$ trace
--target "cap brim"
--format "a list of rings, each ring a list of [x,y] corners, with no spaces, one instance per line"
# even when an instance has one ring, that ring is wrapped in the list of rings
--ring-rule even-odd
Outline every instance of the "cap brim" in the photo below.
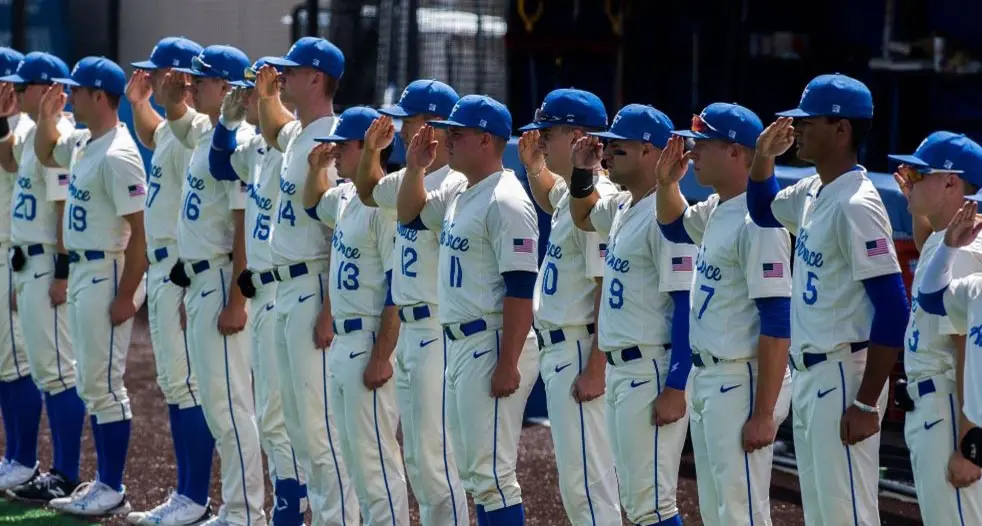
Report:
[[[395,118],[403,118],[412,116],[417,114],[408,112],[400,106],[390,106],[392,107],[380,108],[379,107],[378,112],[384,115]]]
[[[627,137],[621,136],[608,131],[603,132],[592,132],[587,134],[593,136],[600,138],[614,140],[628,140]]]
[[[565,123],[561,122],[534,122],[519,128],[519,131],[525,132],[526,131],[539,130],[553,127]]]
[[[131,63],[131,66],[137,69],[150,70],[161,69],[158,65],[149,60],[144,61],[136,62]]]
[[[22,84],[28,82],[18,74],[12,74],[6,76],[0,77],[0,82],[4,82],[18,84]]]
[[[294,61],[290,60],[285,57],[274,57],[267,59],[266,64],[281,67],[298,67],[302,65]]]
[[[670,132],[674,135],[697,140],[709,140],[713,138],[706,134],[695,132],[691,130],[678,130]]]
[[[196,77],[208,77],[221,78],[216,75],[210,75],[207,73],[196,71],[190,68],[173,68],[173,71],[184,73]]]
[[[75,87],[81,87],[81,84],[69,78],[52,78],[52,82],[59,84]]]
[[[930,168],[929,164],[917,157],[913,155],[909,155],[889,154],[888,158],[899,163],[908,165],[920,168]]]
[[[229,84],[233,86],[245,88],[255,88],[255,83],[251,81],[245,80],[237,80],[235,81],[229,81]]]
[[[355,140],[354,138],[344,137],[337,135],[330,135],[323,137],[316,137],[312,140],[319,143],[332,143],[349,141],[351,140]]]
[[[434,120],[426,122],[431,126],[437,128],[462,127],[464,128],[469,127],[464,124],[456,121],[448,120]]]
[[[798,108],[793,109],[776,113],[776,116],[781,117],[785,117],[800,118],[816,116],[816,115],[805,111]]]
[[[965,196],[966,199],[971,200],[977,202],[982,202],[982,193],[976,193],[978,194],[968,195],[970,196]]]

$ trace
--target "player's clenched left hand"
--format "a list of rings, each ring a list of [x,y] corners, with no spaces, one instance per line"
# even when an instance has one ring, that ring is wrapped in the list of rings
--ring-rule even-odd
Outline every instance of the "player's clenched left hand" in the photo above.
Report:
[[[393,375],[393,368],[390,360],[381,359],[377,359],[373,356],[369,361],[363,375],[363,382],[367,389],[374,390],[384,385]]]
[[[521,374],[517,366],[509,366],[499,362],[494,371],[491,378],[491,395],[495,398],[503,398],[509,396],[518,390],[521,382]]]
[[[963,456],[960,451],[955,450],[951,455],[948,463],[947,474],[949,482],[955,487],[960,489],[969,486],[982,479],[982,468],[981,468]]]
[[[127,298],[117,295],[113,300],[110,306],[109,313],[110,319],[112,326],[119,326],[135,316],[137,310],[132,297]]]
[[[774,443],[777,431],[777,425],[773,417],[769,415],[761,415],[755,414],[744,424],[742,435],[744,452],[752,452],[769,446]]]
[[[656,426],[662,426],[674,423],[685,416],[687,408],[687,403],[684,391],[672,388],[665,388],[656,398],[653,405],[652,424]]]
[[[247,313],[244,306],[238,306],[230,304],[223,308],[218,317],[218,329],[221,334],[227,336],[237,333],[244,330],[247,320]]]
[[[333,320],[328,309],[324,308],[319,315],[315,324],[313,337],[316,349],[326,350],[330,347],[334,337],[333,328]]]
[[[843,444],[854,445],[876,434],[880,431],[880,418],[878,413],[865,412],[852,404],[842,416],[840,424],[840,436]]]
[[[605,391],[605,380],[603,371],[598,374],[591,374],[585,371],[578,375],[572,386],[572,396],[575,401],[579,403],[584,403],[595,399],[603,395]]]
[[[67,299],[67,279],[53,279],[49,287],[49,297],[53,308],[66,303]]]

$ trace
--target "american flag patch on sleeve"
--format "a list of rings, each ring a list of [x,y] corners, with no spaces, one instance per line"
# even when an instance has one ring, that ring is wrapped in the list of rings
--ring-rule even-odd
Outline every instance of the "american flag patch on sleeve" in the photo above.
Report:
[[[531,254],[534,250],[533,242],[531,238],[513,238],[513,251],[516,253],[527,253]]]
[[[607,254],[607,244],[605,243],[600,243],[599,246],[599,253],[602,258],[606,258]]]
[[[880,238],[875,240],[866,242],[865,245],[867,257],[870,257],[887,254],[889,252],[886,238]]]
[[[677,272],[689,272],[693,270],[693,264],[691,256],[684,256],[680,257],[673,257],[671,262],[672,264],[672,271]]]
[[[146,189],[145,185],[141,184],[135,185],[128,185],[128,195],[131,197],[141,196],[146,195]]]
[[[69,184],[69,174],[67,173],[60,173],[59,172],[57,181],[59,186],[65,186]]]
[[[762,272],[763,278],[784,278],[783,263],[777,262],[779,263],[763,263],[762,267]]]

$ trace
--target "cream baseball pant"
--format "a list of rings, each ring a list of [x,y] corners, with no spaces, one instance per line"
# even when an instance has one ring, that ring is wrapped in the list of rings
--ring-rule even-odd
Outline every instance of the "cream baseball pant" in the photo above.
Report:
[[[275,312],[276,282],[257,288],[256,296],[250,300],[249,315],[251,330],[251,342],[254,391],[258,424],[261,443],[270,467],[270,475],[274,483],[276,479],[293,479],[303,483],[286,429],[276,351],[276,316]]]
[[[362,510],[364,524],[409,526],[408,495],[400,448],[396,436],[399,420],[396,403],[396,380],[392,378],[376,390],[368,390],[363,383],[363,375],[370,358],[377,335],[378,318],[335,319],[335,336],[328,355],[331,393],[330,400],[340,434],[342,455],[351,475]],[[354,319],[358,328],[351,330]]]
[[[6,258],[0,258],[0,303],[0,327],[0,382],[11,382],[31,374],[20,325],[19,313],[10,308],[10,302],[15,289],[13,281],[13,272]]]
[[[810,526],[848,525],[865,526],[879,525],[878,497],[880,433],[849,447],[842,444],[840,432],[841,417],[854,400],[859,388],[866,365],[866,348],[853,353],[848,347],[825,355],[825,359],[806,368],[804,354],[793,354],[790,361],[795,368],[792,378],[792,405],[795,454],[806,524]],[[877,402],[882,420],[886,404],[887,391],[885,386]]]
[[[35,256],[27,256],[25,267],[14,274],[19,316],[27,322],[22,325],[22,334],[26,348],[26,355],[33,380],[44,393],[55,395],[76,386],[75,356],[69,331],[69,316],[67,303],[52,308],[49,291],[54,276],[55,260],[54,246],[45,246],[45,253]]]
[[[181,410],[200,405],[197,377],[192,371],[188,338],[180,323],[180,307],[183,300],[184,290],[170,282],[169,274],[177,259],[177,247],[166,247],[168,256],[158,261],[152,260],[147,272],[147,302],[150,333],[157,373],[157,381],[168,405],[177,405]]]
[[[540,357],[540,373],[544,383],[549,417],[559,477],[561,495],[567,516],[572,524],[600,526],[619,524],[621,513],[613,455],[608,437],[604,414],[605,396],[581,404],[572,398],[573,386],[580,373],[586,368],[594,338],[585,327],[568,327],[563,329],[538,331],[543,346]]]
[[[743,426],[753,413],[759,383],[757,358],[747,361],[721,361],[715,364],[709,359],[704,359],[705,367],[693,367],[689,382],[690,429],[696,467],[700,513],[704,526],[771,525],[769,493],[772,469],[773,445],[747,454],[743,448]],[[791,395],[791,372],[787,369],[774,409],[774,421],[778,426],[788,417]]]
[[[453,404],[458,415],[458,424],[452,433],[454,449],[459,450],[458,461],[463,485],[472,496],[475,504],[489,512],[522,503],[521,491],[516,475],[518,447],[527,399],[537,378],[539,357],[534,333],[530,332],[524,344],[518,364],[521,378],[519,389],[508,397],[498,398],[491,396],[491,377],[497,365],[501,347],[501,332],[499,316],[496,323],[485,321],[489,329],[467,335],[461,328],[475,322],[444,326],[453,336],[448,343],[449,362],[447,370],[448,400]]]
[[[914,402],[914,410],[905,415],[905,437],[911,456],[912,468],[920,511],[924,524],[963,526],[982,524],[982,483],[977,482],[963,489],[956,489],[947,479],[947,468],[950,457],[959,447],[957,429],[961,406],[955,382],[942,375],[936,375],[908,382],[908,392]]]
[[[123,380],[133,323],[131,319],[116,327],[112,326],[109,314],[110,306],[116,295],[124,264],[122,254],[105,253],[102,259],[89,260],[83,257],[80,261],[72,263],[68,287],[68,321],[76,351],[76,370],[79,394],[89,414],[94,416],[98,425],[132,419],[130,401]],[[135,307],[143,304],[145,297],[145,285],[141,283],[134,300]]]
[[[219,315],[227,303],[232,285],[232,264],[227,256],[209,261],[209,268],[191,278],[191,285],[186,289],[185,300],[192,366],[202,381],[199,385],[201,403],[208,427],[215,439],[221,466],[222,495],[228,523],[242,526],[263,526],[266,522],[263,510],[264,488],[259,437],[256,425],[251,384],[251,366],[248,328],[230,336],[223,336],[217,329]],[[185,262],[186,269],[192,266]]]
[[[457,425],[457,415],[448,405],[445,371],[448,363],[447,339],[436,316],[436,306],[427,305],[429,317],[420,321],[413,321],[413,307],[402,307],[404,321],[401,325],[396,352],[395,378],[399,411],[403,430],[403,445],[407,476],[419,506],[420,519],[422,526],[465,526],[469,524],[466,496],[459,475],[450,433]]]
[[[306,262],[309,272],[302,276],[278,283],[275,309],[277,322],[276,345],[286,426],[298,461],[307,478],[308,500],[312,512],[313,526],[358,526],[359,522],[359,507],[354,488],[344,464],[332,406],[329,402],[328,350],[315,348],[314,328],[327,294],[328,261]]]
[[[661,345],[612,351],[607,354],[608,364],[606,375],[606,418],[618,475],[621,503],[631,524],[644,525],[656,524],[678,515],[676,495],[679,466],[688,426],[689,414],[674,423],[659,427],[652,424],[653,406],[655,399],[664,387],[670,368],[670,352]]]

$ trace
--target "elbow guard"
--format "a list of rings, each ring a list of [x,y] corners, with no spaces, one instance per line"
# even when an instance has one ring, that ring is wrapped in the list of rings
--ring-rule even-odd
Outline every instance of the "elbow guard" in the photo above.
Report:
[[[868,279],[863,281],[864,286],[874,308],[873,319],[870,334],[870,342],[890,347],[902,347],[909,316],[909,305],[906,291],[900,272]]]
[[[747,201],[749,214],[754,223],[761,227],[774,228],[782,228],[781,224],[775,217],[771,209],[771,204],[777,195],[780,189],[776,176],[771,176],[767,180],[760,182],[750,180],[748,184],[747,193]]]
[[[212,140],[212,145],[209,151],[209,171],[214,178],[220,181],[234,181],[240,179],[231,164],[231,157],[237,145],[236,131],[227,129],[223,124],[219,123],[215,128]]]

